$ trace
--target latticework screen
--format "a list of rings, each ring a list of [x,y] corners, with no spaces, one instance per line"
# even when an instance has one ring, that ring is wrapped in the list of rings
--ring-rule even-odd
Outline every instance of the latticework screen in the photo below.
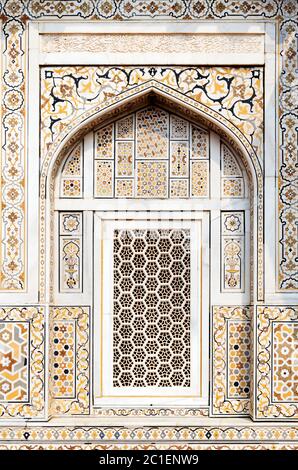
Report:
[[[174,387],[190,387],[190,309],[191,281],[190,229],[178,229],[132,229],[114,230],[113,252],[114,262],[113,272],[114,286],[113,311],[113,387]]]

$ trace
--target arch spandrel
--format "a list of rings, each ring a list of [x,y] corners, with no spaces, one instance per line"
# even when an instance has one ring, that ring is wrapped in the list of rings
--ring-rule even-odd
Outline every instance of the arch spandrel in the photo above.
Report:
[[[219,134],[231,144],[239,154],[245,155],[244,160],[247,160],[250,170],[255,174],[257,180],[262,174],[262,167],[259,153],[257,153],[244,134],[232,123],[216,111],[203,104],[153,80],[146,83],[108,99],[103,103],[94,107],[80,115],[59,133],[54,141],[48,145],[48,151],[42,155],[42,177],[46,177],[48,173],[48,168],[52,166],[60,152],[67,151],[88,132],[93,128],[130,112],[146,105],[153,96],[157,105],[172,109],[176,113],[184,115],[188,119],[201,122],[201,124]]]
[[[167,94],[174,96],[176,92],[182,95],[190,102],[200,103],[226,119],[238,129],[252,146],[262,161],[263,130],[263,105],[262,72],[261,68],[241,67],[134,67],[110,67],[80,66],[78,67],[48,67],[42,70],[42,87],[41,94],[42,98],[41,117],[43,123],[42,134],[42,157],[48,152],[52,144],[61,132],[70,130],[87,116],[98,106],[98,112],[106,107],[107,102],[119,101],[120,95],[127,95],[148,86],[164,86]]]

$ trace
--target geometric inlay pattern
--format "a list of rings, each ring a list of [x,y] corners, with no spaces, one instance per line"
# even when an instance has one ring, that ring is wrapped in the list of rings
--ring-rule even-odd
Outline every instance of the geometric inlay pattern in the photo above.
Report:
[[[240,198],[244,196],[244,180],[242,171],[238,163],[236,158],[231,151],[225,144],[221,144],[221,194],[223,198]]]
[[[65,161],[61,171],[60,197],[65,198],[78,198],[82,197],[83,193],[83,144],[79,143],[70,153]]]
[[[96,133],[95,152],[95,158],[98,159],[107,159],[112,158],[113,152],[113,135],[114,129],[113,125],[108,125],[101,129]]]
[[[114,387],[146,387],[150,386],[161,387],[190,387],[190,229],[139,229],[137,230],[114,230],[114,286],[113,331],[114,350],[113,357],[113,379]]]
[[[113,163],[109,162],[101,161],[95,161],[95,197],[113,197]]]
[[[298,419],[298,403],[297,376],[298,372],[297,359],[298,307],[274,306],[257,306],[257,311],[255,327],[258,331],[258,338],[256,344],[255,366],[256,370],[255,397],[255,417],[259,419]]]
[[[54,386],[52,390],[53,397],[58,398],[65,397],[69,398],[75,396],[75,360],[76,362],[75,353],[75,321],[55,321],[53,324],[53,345],[54,349],[53,353],[54,357],[54,361],[53,365],[54,369],[53,382],[54,380]]]
[[[43,418],[45,410],[45,354],[44,311],[43,307],[35,307],[25,306],[23,307],[1,308],[0,311],[0,417],[6,418]]]
[[[29,339],[29,322],[0,322],[0,401],[16,401],[21,402],[28,401],[29,395],[29,375],[28,368],[29,357],[28,353]]]
[[[273,402],[298,402],[298,322],[273,322],[273,336],[274,340],[273,347]]]
[[[251,336],[251,307],[243,307],[213,306],[212,335],[212,346],[211,411],[212,415],[248,415],[250,410],[250,392]]]
[[[52,307],[50,313],[51,320],[50,343],[51,394],[50,409],[51,416],[66,415],[89,414],[90,380],[89,382],[90,366],[89,336],[90,334],[89,307],[82,307],[72,306],[70,307]]]
[[[169,120],[169,116],[167,112],[158,108],[152,107],[137,113],[137,154],[138,158],[151,159],[168,159]]]
[[[246,320],[227,320],[228,323],[227,328],[228,354],[228,377],[229,383],[228,394],[229,398],[249,398],[250,394],[250,378],[251,334],[250,322]]]
[[[96,131],[94,135],[95,175],[95,197],[108,197],[167,198],[208,197],[209,191],[209,136],[208,132],[193,125],[184,119],[155,106],[150,106],[142,110],[123,118]]]
[[[203,161],[197,160],[199,161],[191,161],[191,197],[208,197],[209,193],[209,161]]]
[[[137,162],[137,196],[145,198],[167,198],[168,178],[168,171],[166,162],[149,161],[147,162],[143,161],[141,162]]]

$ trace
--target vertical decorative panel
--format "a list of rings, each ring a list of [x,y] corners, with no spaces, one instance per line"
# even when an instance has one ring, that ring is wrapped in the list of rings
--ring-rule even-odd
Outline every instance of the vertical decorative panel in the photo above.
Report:
[[[76,341],[75,320],[67,320],[63,321],[53,321],[53,383],[52,396],[55,398],[73,398],[75,395],[75,364],[76,360],[75,353]]]
[[[28,84],[27,79],[27,26],[20,18],[24,7],[23,3],[18,6],[17,2],[5,2],[5,16],[1,21],[2,36],[1,71],[1,197],[0,205],[1,211],[0,278],[0,289],[6,291],[25,291],[28,285],[27,272],[27,237],[26,233],[28,221],[27,202],[28,198],[27,187],[27,163],[28,158],[27,151],[27,108],[28,104],[27,97]],[[1,14],[4,15],[4,4],[2,0],[1,5]],[[34,180],[34,184],[38,185],[38,180]]]
[[[211,403],[213,415],[248,415],[250,407],[250,379],[251,357],[251,313],[252,311],[250,307],[239,307],[213,306],[212,327],[212,389]]]
[[[77,238],[60,237],[61,263],[61,286],[60,291],[62,292],[66,290],[81,290],[81,258],[82,254],[81,239]]]
[[[114,171],[113,167],[113,163],[101,161],[95,161],[95,197],[113,197],[113,175]]]
[[[190,193],[191,197],[209,197],[209,182],[210,178],[209,173],[209,133],[195,126],[191,125],[191,151],[190,158],[191,156],[190,179],[190,186],[191,184]]]
[[[95,137],[95,159],[111,159],[114,157],[113,152],[114,144],[114,140],[113,123],[96,132]]]
[[[169,122],[169,114],[165,111],[159,108],[151,107],[137,113],[137,158],[144,159],[168,159]]]
[[[189,122],[182,118],[174,115],[170,115],[170,136],[171,140],[170,145],[170,191],[169,198],[182,198],[189,197],[189,160],[190,156],[189,131],[190,126]]]
[[[90,335],[89,311],[89,307],[78,307],[53,307],[50,312],[51,320],[50,347],[51,384],[50,391],[51,400],[50,405],[50,410],[52,415],[64,415],[89,414],[90,382],[89,384],[90,366],[89,335]]]
[[[222,290],[228,290],[241,289],[241,271],[243,259],[243,250],[242,237],[223,237],[222,244],[222,249],[223,257],[222,261],[223,275],[223,286]]]
[[[274,339],[273,346],[273,401],[276,402],[288,402],[286,401],[298,402],[298,322],[273,322],[272,335]]]
[[[44,336],[44,311],[42,307],[28,307],[0,308],[0,417],[5,419],[12,418],[41,418],[45,417],[45,359],[44,355],[45,351]]]
[[[95,144],[94,159],[95,157],[94,166],[94,197],[100,197],[104,198],[109,197],[113,197],[114,193],[113,189],[114,185],[113,181],[114,177],[114,124],[111,124],[99,130],[94,134]],[[107,161],[102,161],[106,159]]]
[[[208,132],[201,129],[197,127],[192,125],[191,128],[191,142],[192,158],[195,159],[209,159],[209,136]]]
[[[231,292],[244,290],[244,271],[245,249],[245,238],[244,211],[239,211],[237,212],[221,212],[221,290]]]
[[[135,139],[134,141],[135,133],[135,114],[133,114],[116,121],[115,126],[115,135],[116,139],[115,146],[115,197],[130,198],[135,196],[134,190],[135,168]]]
[[[277,419],[298,419],[298,307],[274,306],[257,306],[257,311],[255,327],[256,329],[256,349],[255,364],[256,370],[254,406],[255,404],[255,418],[260,420]]]
[[[134,143],[131,141],[116,142],[116,177],[132,177],[134,168]]]
[[[171,142],[171,153],[170,151],[171,157],[170,165],[171,171],[171,177],[188,177],[189,171],[189,153],[188,142],[182,142],[176,141],[178,142]]]
[[[125,118],[121,119],[116,122],[116,139],[125,140],[130,140],[134,139],[134,115],[129,115],[131,116],[126,116]]]
[[[59,218],[59,287],[60,292],[82,292],[83,252],[82,241],[83,243],[82,228],[83,221],[81,212],[70,212],[68,213],[60,213]]]
[[[83,193],[83,144],[81,143],[71,151],[64,164],[62,169],[61,176],[60,196],[67,198],[78,198],[82,197]]]
[[[223,198],[240,198],[244,197],[244,181],[242,171],[238,163],[236,158],[231,151],[225,144],[221,144],[221,194]]]
[[[227,346],[228,350],[227,354],[228,362],[228,398],[231,399],[248,398],[250,391],[250,377],[251,365],[250,361],[251,353],[251,328],[250,321],[239,319],[227,319]]]
[[[191,197],[208,197],[209,193],[209,161],[191,161]]]
[[[189,138],[189,122],[184,119],[180,117],[173,115],[171,115],[170,120],[170,139],[173,140],[188,140]]]
[[[190,349],[190,295],[191,262],[190,255],[190,229],[139,229],[137,230],[114,230],[114,279],[113,324],[113,379],[114,387],[190,387],[191,360]]]

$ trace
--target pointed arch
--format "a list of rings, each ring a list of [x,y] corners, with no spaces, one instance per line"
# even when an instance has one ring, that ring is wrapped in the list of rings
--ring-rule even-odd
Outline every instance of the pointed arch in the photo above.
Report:
[[[256,284],[256,299],[262,300],[263,296],[263,228],[261,215],[263,211],[263,173],[259,158],[254,149],[247,139],[237,127],[219,113],[197,101],[165,85],[152,80],[137,86],[118,95],[108,99],[103,103],[82,114],[61,132],[57,138],[52,144],[46,155],[42,156],[43,163],[41,170],[40,189],[41,203],[40,207],[41,233],[40,288],[42,300],[46,300],[47,296],[45,283],[46,273],[50,268],[49,264],[51,259],[50,248],[51,244],[46,239],[45,235],[51,227],[54,186],[54,179],[58,169],[68,152],[93,128],[141,108],[153,102],[162,107],[171,109],[175,113],[204,126],[221,136],[240,156],[245,167],[250,181],[252,199],[252,207],[256,208],[253,215],[254,223],[254,238],[256,242],[254,250],[254,256],[257,260],[255,286]]]

